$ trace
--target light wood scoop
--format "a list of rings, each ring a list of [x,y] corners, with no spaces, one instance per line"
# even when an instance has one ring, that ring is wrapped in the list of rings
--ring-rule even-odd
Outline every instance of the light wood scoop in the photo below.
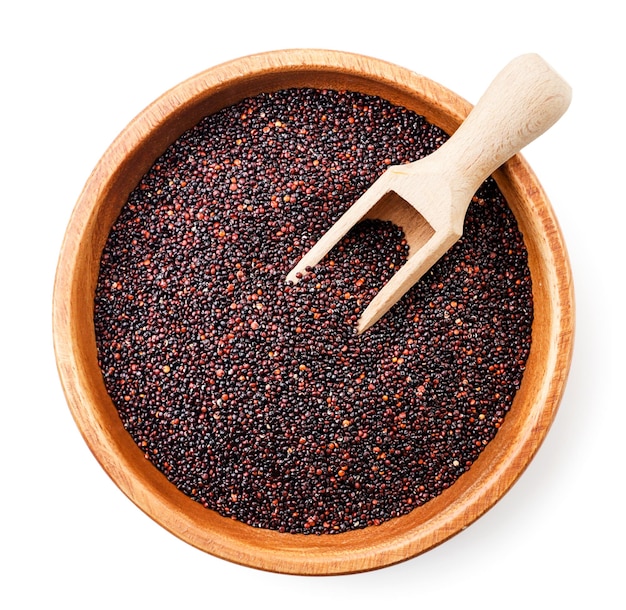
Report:
[[[362,314],[359,321],[358,332],[362,333],[380,319],[452,246],[462,236],[465,215],[473,196],[484,180],[506,161],[553,125],[569,107],[572,88],[537,54],[525,54],[511,61],[496,77],[456,132],[435,152],[415,162],[389,167],[300,260],[287,276],[287,281],[296,283],[331,250],[352,227],[364,218],[390,220],[403,229],[409,248],[409,259],[380,290]]]

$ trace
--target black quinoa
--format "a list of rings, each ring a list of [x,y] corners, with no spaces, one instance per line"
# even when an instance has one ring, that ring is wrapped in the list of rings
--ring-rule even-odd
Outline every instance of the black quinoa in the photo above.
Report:
[[[253,526],[293,533],[335,533],[376,525],[403,514],[439,495],[467,471],[501,426],[521,381],[530,347],[533,304],[526,248],[512,213],[492,178],[481,186],[468,210],[464,236],[388,315],[361,336],[355,334],[357,318],[377,291],[406,259],[407,249],[401,229],[387,222],[367,221],[357,226],[310,275],[296,286],[287,285],[284,278],[293,265],[389,164],[412,161],[431,153],[447,139],[446,134],[419,115],[378,98],[353,92],[289,89],[248,99],[206,118],[171,145],[146,174],[125,204],[104,248],[95,299],[95,327],[104,382],[127,430],[146,456],[179,489],[209,509]]]

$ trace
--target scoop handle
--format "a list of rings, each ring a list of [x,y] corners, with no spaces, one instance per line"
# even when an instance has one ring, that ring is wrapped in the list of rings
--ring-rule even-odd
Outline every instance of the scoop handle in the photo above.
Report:
[[[440,163],[442,155],[447,157],[445,165],[450,169],[451,177],[459,188],[465,188],[470,199],[482,182],[506,161],[552,126],[566,112],[571,100],[571,87],[539,55],[532,53],[519,56],[506,65],[491,83],[463,123],[445,144],[437,151]]]

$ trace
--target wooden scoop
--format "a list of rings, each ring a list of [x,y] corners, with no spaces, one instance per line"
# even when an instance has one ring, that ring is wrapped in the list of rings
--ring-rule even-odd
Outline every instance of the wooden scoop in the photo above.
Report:
[[[300,260],[287,276],[286,280],[295,283],[325,256],[356,223],[365,218],[390,220],[403,229],[409,248],[409,259],[380,290],[362,314],[359,321],[358,332],[363,332],[381,318],[437,261],[462,235],[465,215],[473,196],[484,180],[506,161],[553,125],[568,108],[571,98],[571,87],[537,54],[527,54],[514,59],[496,77],[461,126],[437,151],[418,161],[389,167]]]

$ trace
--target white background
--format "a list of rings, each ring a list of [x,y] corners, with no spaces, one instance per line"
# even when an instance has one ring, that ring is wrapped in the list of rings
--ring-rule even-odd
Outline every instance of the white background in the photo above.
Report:
[[[548,1],[345,2],[216,2],[111,0],[106,2],[6,2],[0,10],[1,113],[0,170],[1,327],[0,494],[0,607],[5,608],[311,608],[564,608],[572,605],[602,609],[624,608],[624,508],[620,500],[625,480],[624,302],[619,291],[626,275],[622,233],[624,204],[624,87],[626,52],[619,3],[607,0],[584,3]],[[92,457],[69,414],[57,375],[52,347],[51,298],[57,256],[70,214],[87,177],[112,140],[136,114],[167,89],[210,66],[251,53],[294,47],[328,48],[365,54],[402,65],[441,83],[474,103],[501,66],[520,53],[537,51],[572,84],[573,104],[560,122],[523,152],[549,195],[568,244],[576,286],[577,334],[570,378],[557,418],[536,458],[513,489],[477,523],[444,544],[404,564],[364,574],[334,577],[300,577],[272,574],[230,564],[188,546],[151,521],[120,492]]]

